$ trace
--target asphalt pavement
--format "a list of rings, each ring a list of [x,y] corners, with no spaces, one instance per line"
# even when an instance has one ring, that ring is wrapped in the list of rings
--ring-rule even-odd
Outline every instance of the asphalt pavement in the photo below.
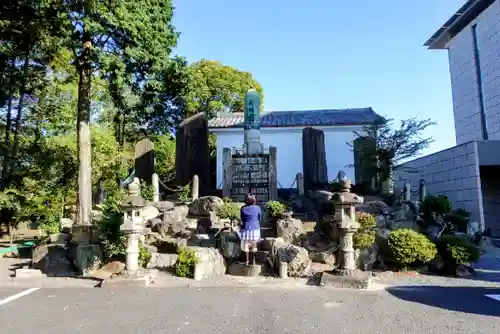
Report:
[[[379,291],[331,290],[314,287],[299,289],[253,288],[137,288],[95,289],[91,288],[75,289],[40,289],[0,306],[0,326],[2,334],[35,333],[39,334],[60,333],[186,333],[379,333],[500,333],[500,301],[485,297],[485,294],[500,294],[500,288],[463,287],[409,286]],[[1,300],[8,293],[16,294],[19,290],[2,290]]]

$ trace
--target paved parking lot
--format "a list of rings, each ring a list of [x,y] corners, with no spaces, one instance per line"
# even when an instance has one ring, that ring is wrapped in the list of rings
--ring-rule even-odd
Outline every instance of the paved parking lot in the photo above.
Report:
[[[56,289],[42,288],[0,306],[0,321],[2,333],[35,333],[39,334],[58,333],[233,333],[339,333],[498,333],[500,329],[500,302],[484,296],[487,294],[499,294],[500,289],[485,288],[435,287],[403,287],[377,292],[337,290],[328,290],[314,287],[310,289],[222,288],[138,288],[100,289],[92,288],[76,289],[62,288]],[[2,290],[2,299],[9,293],[19,293],[16,289]]]

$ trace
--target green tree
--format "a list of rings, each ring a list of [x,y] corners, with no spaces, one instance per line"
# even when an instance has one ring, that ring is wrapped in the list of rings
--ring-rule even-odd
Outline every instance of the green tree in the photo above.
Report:
[[[177,41],[178,34],[171,23],[173,14],[172,1],[164,0],[97,0],[91,1],[69,0],[64,1],[54,0],[44,0],[45,8],[53,14],[53,34],[63,39],[65,46],[74,53],[74,64],[79,77],[78,86],[77,115],[77,140],[79,168],[78,177],[78,224],[91,224],[92,178],[91,151],[91,88],[93,75],[106,79],[113,101],[119,110],[126,114],[130,109],[124,92],[128,89],[134,94],[140,96],[143,92],[160,85],[157,74],[167,68],[170,61],[170,54]]]
[[[261,108],[262,110],[264,99],[263,90],[261,86],[253,77],[251,73],[238,70],[230,66],[224,65],[217,61],[203,59],[190,65],[192,75],[190,89],[187,99],[187,108],[188,116],[200,112],[205,112],[209,117],[213,117],[217,112],[243,112],[244,105],[243,98],[248,89],[255,89],[260,93],[261,99]]]
[[[392,171],[398,168],[398,164],[407,159],[417,156],[434,141],[432,137],[426,137],[422,134],[428,127],[437,124],[429,119],[419,120],[415,118],[411,118],[400,121],[399,127],[393,127],[393,120],[389,119],[383,119],[372,126],[367,126],[361,131],[354,132],[356,137],[369,137],[375,139],[375,150],[370,150],[363,152],[362,161],[367,164],[372,166],[375,175],[378,175],[379,182],[382,182],[390,177]]]

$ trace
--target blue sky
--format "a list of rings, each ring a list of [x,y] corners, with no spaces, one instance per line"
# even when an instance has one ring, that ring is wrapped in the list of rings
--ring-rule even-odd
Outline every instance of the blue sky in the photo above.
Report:
[[[397,120],[413,116],[434,119],[438,124],[428,130],[426,134],[435,138],[435,143],[424,153],[430,153],[454,146],[455,139],[448,60],[446,51],[430,51],[421,45],[463,4],[465,0],[425,0],[413,1],[391,0],[376,1],[372,0],[256,0],[252,1],[230,0],[173,0],[176,8],[174,22],[181,35],[176,53],[185,56],[191,62],[202,58],[216,60],[239,69],[251,72],[264,88],[266,111],[365,107],[370,106],[380,114]]]

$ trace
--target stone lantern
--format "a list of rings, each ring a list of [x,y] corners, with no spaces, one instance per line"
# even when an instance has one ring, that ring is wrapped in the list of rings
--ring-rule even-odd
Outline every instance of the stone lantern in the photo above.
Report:
[[[126,196],[122,203],[123,215],[123,223],[119,229],[127,236],[126,261],[126,269],[129,274],[137,272],[139,268],[139,239],[141,235],[145,233],[145,223],[140,211],[146,204],[145,200],[140,195],[140,183],[138,178],[134,178],[133,182],[128,185],[128,196]]]
[[[355,204],[363,204],[363,197],[362,197],[350,192],[351,185],[351,181],[347,179],[341,179],[339,182],[341,186],[341,191],[333,196],[332,200],[335,206],[335,221],[338,226],[340,233],[340,250],[337,258],[338,268],[335,274],[349,276],[356,270],[356,266],[353,243],[353,234],[360,228],[359,224],[356,220],[355,213]]]

